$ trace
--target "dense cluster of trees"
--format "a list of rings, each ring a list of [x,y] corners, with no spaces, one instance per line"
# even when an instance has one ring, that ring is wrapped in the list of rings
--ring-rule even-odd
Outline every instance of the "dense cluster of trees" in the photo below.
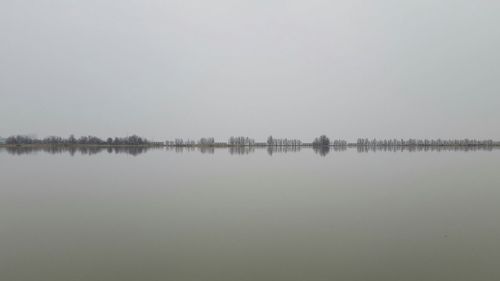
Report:
[[[321,135],[320,137],[316,138],[315,139],[312,144],[312,145],[316,147],[323,146],[330,146],[330,139],[325,135]]]
[[[199,145],[204,146],[214,146],[215,144],[215,139],[212,137],[208,137],[210,138],[201,138],[198,142]]]
[[[17,135],[8,137],[5,142],[9,145],[33,145],[37,144],[42,145],[159,145],[163,143],[148,141],[147,139],[134,135],[126,137],[122,137],[108,138],[104,140],[94,136],[82,136],[78,138],[71,134],[68,138],[64,138],[56,136],[52,136],[46,137],[41,139],[30,136]]]
[[[343,140],[337,139],[339,140],[335,140],[332,142],[333,146],[347,146],[348,144],[349,143],[345,140]]]
[[[231,136],[228,141],[228,145],[233,146],[251,146],[255,145],[255,140],[250,138],[241,136],[237,137]]]
[[[73,156],[77,153],[84,155],[92,155],[104,152],[110,153],[121,154],[128,154],[134,156],[141,154],[153,149],[161,149],[156,146],[116,146],[112,147],[108,146],[62,146],[46,145],[44,146],[32,146],[10,147],[5,148],[8,153],[14,155],[21,155],[42,152],[53,154],[59,154],[68,153]]]
[[[278,138],[274,138],[271,136],[269,136],[266,143],[267,143],[268,146],[301,146],[302,144],[302,142],[300,140],[296,139],[288,139],[286,138],[282,139]]]
[[[366,138],[359,138],[356,143],[357,146],[487,146],[500,145],[500,143],[492,140],[461,139],[448,140],[434,139],[410,139],[406,140],[402,139],[388,139],[380,140],[374,139],[370,140]]]
[[[165,145],[168,146],[186,147],[203,146],[208,146],[223,145],[220,143],[216,143],[214,138],[213,137],[209,137],[207,138],[202,138],[197,141],[196,141],[189,139],[184,139],[178,138],[173,141],[169,141],[169,140],[165,141]]]
[[[29,136],[25,136],[19,135],[17,136],[11,136],[6,139],[5,138],[5,143],[10,145],[21,144],[34,144],[42,141],[33,138]]]

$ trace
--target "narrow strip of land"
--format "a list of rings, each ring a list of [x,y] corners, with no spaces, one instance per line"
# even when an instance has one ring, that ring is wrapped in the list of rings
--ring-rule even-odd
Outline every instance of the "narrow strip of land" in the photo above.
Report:
[[[500,141],[494,141],[490,139],[482,140],[470,138],[460,139],[380,139],[357,138],[356,142],[351,142],[341,139],[330,140],[326,135],[322,135],[316,138],[311,142],[304,142],[298,139],[286,138],[276,138],[269,136],[265,142],[258,142],[251,138],[242,136],[235,137],[231,137],[226,141],[216,141],[214,137],[202,138],[196,141],[195,140],[178,138],[174,140],[160,141],[154,141],[135,135],[124,137],[110,137],[103,139],[93,136],[82,136],[78,138],[71,134],[68,138],[53,136],[42,138],[38,138],[31,136],[17,135],[4,138],[0,138],[0,146],[5,147],[28,146],[35,146],[39,147],[50,146],[77,147],[127,147],[131,146],[138,147],[245,147],[487,147],[500,146]]]

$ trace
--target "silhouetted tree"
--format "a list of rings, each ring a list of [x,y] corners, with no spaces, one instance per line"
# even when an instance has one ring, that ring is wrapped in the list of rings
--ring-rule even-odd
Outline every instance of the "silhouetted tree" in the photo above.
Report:
[[[77,141],[73,134],[72,133],[68,139],[68,144],[69,144],[73,145],[77,143]]]
[[[269,136],[267,140],[267,145],[271,146],[274,145],[274,140],[272,136]]]
[[[313,142],[313,146],[330,146],[330,142],[329,138],[325,135],[321,135],[320,137],[315,139]]]

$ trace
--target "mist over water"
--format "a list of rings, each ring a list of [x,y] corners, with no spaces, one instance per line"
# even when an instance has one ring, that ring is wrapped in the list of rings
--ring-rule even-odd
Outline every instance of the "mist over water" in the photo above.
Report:
[[[500,259],[500,189],[500,150],[494,149],[361,149],[353,148],[321,150],[309,148],[239,148],[82,149],[50,149],[0,148],[0,246],[0,280],[22,281],[39,280],[121,280],[180,280],[416,280],[495,280],[500,278],[498,263]]]
[[[500,1],[289,0],[285,1],[181,0],[98,0],[0,1],[0,281],[495,281],[500,279]]]

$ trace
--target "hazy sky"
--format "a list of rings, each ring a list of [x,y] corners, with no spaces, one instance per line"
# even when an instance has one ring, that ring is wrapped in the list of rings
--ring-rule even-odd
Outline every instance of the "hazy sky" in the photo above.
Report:
[[[442,137],[459,137],[500,138],[500,1],[481,0],[473,1],[448,0],[308,1],[162,0],[59,0],[0,0],[0,136],[22,133],[33,133],[43,136],[51,135],[90,134],[102,137],[134,133],[161,140],[177,137],[196,138],[210,135],[222,140],[231,135],[247,135],[263,140],[270,134],[279,137],[297,137],[307,141],[320,133],[352,140],[358,137]]]

